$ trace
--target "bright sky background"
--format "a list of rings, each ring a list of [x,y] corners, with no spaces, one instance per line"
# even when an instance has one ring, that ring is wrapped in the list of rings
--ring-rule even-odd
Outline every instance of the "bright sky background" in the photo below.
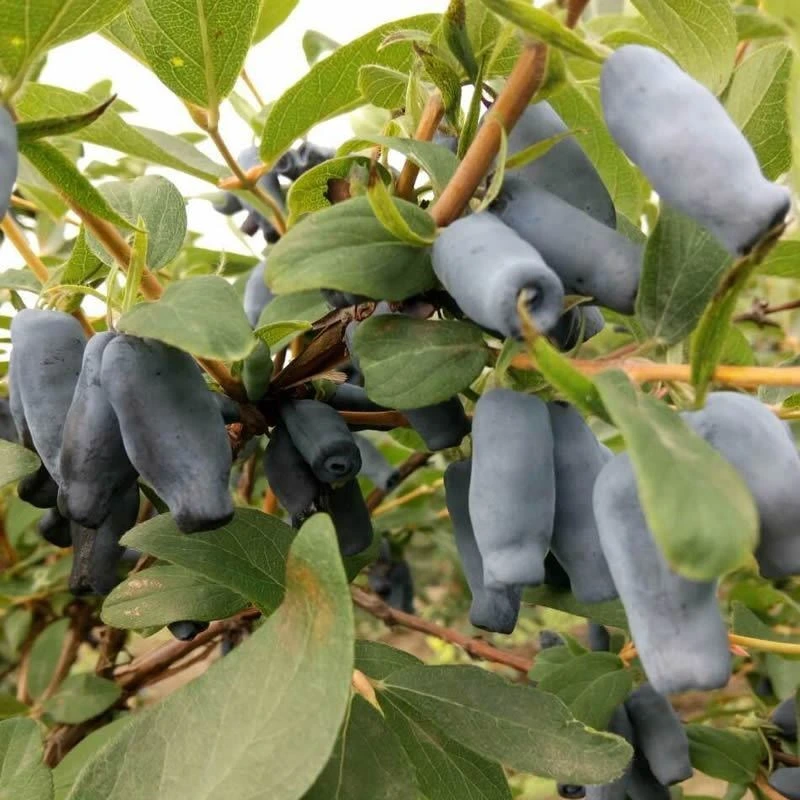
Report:
[[[306,30],[314,29],[341,43],[348,42],[384,22],[420,13],[444,11],[448,0],[401,0],[395,3],[376,0],[302,0],[286,22],[269,37],[251,50],[246,66],[249,75],[266,103],[275,99],[307,71],[308,67],[302,47],[302,37]],[[101,36],[94,35],[52,50],[40,81],[81,92],[100,80],[110,79],[118,96],[136,108],[138,112],[124,115],[127,121],[174,133],[196,130],[184,107],[154,75]],[[248,251],[232,230],[228,220],[215,213],[207,200],[190,198],[194,195],[210,192],[208,184],[161,167],[150,170],[173,180],[188,199],[189,228],[204,233],[200,245],[230,251]],[[251,130],[226,103],[222,109],[221,132],[235,154],[254,141]],[[352,136],[349,117],[345,115],[320,125],[309,138],[318,143],[336,146]],[[87,145],[87,159],[116,160],[118,153]],[[264,247],[261,235],[257,234],[250,242],[257,253]],[[211,157],[220,160],[214,148],[203,145],[202,149]],[[240,84],[242,94],[249,97],[247,90]]]

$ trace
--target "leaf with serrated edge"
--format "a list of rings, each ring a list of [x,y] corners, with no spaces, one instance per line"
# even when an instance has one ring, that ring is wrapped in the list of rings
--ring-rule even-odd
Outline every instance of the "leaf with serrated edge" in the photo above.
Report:
[[[556,697],[527,686],[513,685],[498,676],[476,667],[466,666],[412,667],[393,674],[384,681],[384,691],[410,705],[466,747],[484,756],[496,759],[515,769],[573,784],[596,784],[609,782],[620,776],[631,759],[632,750],[629,744],[617,736],[592,730],[573,718],[566,705]]]
[[[292,546],[286,572],[286,597],[280,608],[249,639],[199,677],[149,709],[140,712],[81,772],[69,796],[70,800],[129,800],[133,797],[162,797],[171,800],[219,800],[223,798],[268,798],[272,800],[297,800],[309,788],[329,758],[348,704],[353,665],[353,628],[352,605],[333,527],[328,516],[316,515],[303,526]],[[263,547],[269,546],[269,536],[265,534]]]
[[[184,280],[169,285],[160,300],[138,304],[120,318],[117,330],[139,336],[154,338],[198,356],[226,360],[242,359],[250,353],[256,342],[235,290],[226,280],[218,276],[203,276]]]

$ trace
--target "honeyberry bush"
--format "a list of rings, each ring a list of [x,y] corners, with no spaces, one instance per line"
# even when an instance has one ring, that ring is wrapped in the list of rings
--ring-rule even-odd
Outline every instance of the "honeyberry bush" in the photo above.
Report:
[[[1,227],[12,252],[0,276],[7,312],[0,319],[14,364],[0,435],[3,520],[0,536],[0,798],[53,798],[499,798],[556,796],[701,799],[682,783],[693,769],[722,782],[724,797],[796,797],[798,653],[796,450],[776,420],[793,425],[800,397],[795,323],[800,251],[782,187],[795,190],[800,11],[791,0],[570,0],[538,8],[520,0],[454,0],[339,44],[314,31],[304,37],[309,73],[278,97],[266,75],[243,73],[250,47],[276,41],[296,2],[241,0],[176,6],[154,0],[0,0],[0,67],[4,113],[0,135],[0,200],[11,199]],[[49,49],[97,31],[130,55],[130,69],[151,69],[186,109],[195,129],[179,137],[128,123],[129,104],[103,79],[82,94],[37,80]],[[687,86],[676,135],[655,157],[680,155],[672,183],[622,143],[621,124],[646,151],[673,120],[652,120],[634,105],[611,125],[604,64],[628,46],[657,67],[623,73],[619,82]],[[491,306],[512,256],[532,262],[521,225],[547,201],[555,209],[534,234],[544,256],[538,277],[560,262],[560,248],[583,241],[591,291],[564,278],[517,287],[501,317]],[[207,182],[208,199],[266,254],[253,257],[202,249],[187,224],[184,196],[161,173],[167,167]],[[745,169],[706,175],[701,170],[727,142],[694,133],[711,110],[699,85],[716,96],[764,173],[741,190]],[[543,529],[541,559],[529,561],[529,538],[487,569],[486,530]],[[551,543],[553,513],[578,515],[604,552]],[[329,152],[312,144],[315,124],[359,109],[354,136]],[[427,634],[426,660],[383,642],[386,622]],[[608,570],[622,598],[584,603],[581,568],[599,579]],[[236,113],[252,126],[254,148],[238,156],[226,144],[226,122]],[[759,205],[762,192],[780,208],[742,242],[755,217],[729,218],[735,203]],[[687,668],[720,635],[722,679]],[[559,442],[589,442],[597,468],[559,457]],[[86,163],[83,144],[103,145],[119,157]],[[518,221],[515,198],[543,186]],[[502,576],[524,567],[544,574],[519,580]],[[550,475],[551,506],[534,494]],[[211,663],[199,678],[184,680],[191,665]],[[624,543],[644,530],[650,549]],[[721,402],[729,415],[703,422]]]

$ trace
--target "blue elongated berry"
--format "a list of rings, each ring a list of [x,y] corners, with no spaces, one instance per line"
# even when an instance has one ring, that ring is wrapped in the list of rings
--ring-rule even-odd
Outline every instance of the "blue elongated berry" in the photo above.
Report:
[[[692,582],[671,570],[659,549],[648,526],[640,505],[634,473],[628,455],[623,453],[612,458],[602,469],[595,483],[593,502],[598,531],[606,559],[626,613],[632,636],[647,677],[655,690],[665,694],[690,690],[709,690],[724,687],[730,676],[731,663],[727,631],[716,600],[716,582]],[[676,651],[681,653],[681,659],[674,658]]]
[[[264,456],[264,470],[270,487],[281,504],[295,521],[302,522],[311,514],[320,489],[319,482],[295,445],[287,429],[283,424],[278,424],[272,431]]]
[[[168,624],[167,627],[171,634],[177,639],[181,641],[191,641],[200,633],[210,627],[208,622],[189,620],[180,620]]]
[[[70,315],[62,312],[33,309],[24,309],[16,314],[11,325],[11,369],[13,383],[18,391],[25,422],[32,444],[50,475],[59,483],[59,459],[64,425],[81,369],[86,338],[77,320]]]
[[[578,345],[589,340],[601,332],[605,325],[605,321],[599,309],[595,306],[582,304],[568,309],[559,319],[548,335],[560,350],[565,351],[572,350]]]
[[[612,136],[628,157],[641,168],[662,200],[685,213],[707,229],[733,254],[745,254],[773,227],[784,219],[790,208],[790,195],[787,189],[771,183],[764,177],[753,149],[716,97],[706,88],[680,69],[672,59],[653,48],[637,45],[627,45],[619,49],[606,60],[601,75],[601,96],[604,116]]]
[[[37,528],[39,533],[45,541],[57,547],[64,548],[70,547],[72,543],[70,528],[70,520],[64,517],[58,512],[57,508],[52,508],[47,510],[37,523]]]
[[[590,622],[588,628],[588,641],[590,649],[594,652],[606,652],[611,650],[611,639],[608,629],[604,626],[598,623]]]
[[[598,172],[575,138],[569,137],[557,143],[544,154],[512,173],[554,194],[612,229],[616,227],[616,213],[612,199]],[[543,101],[529,105],[510,133],[508,141],[508,153],[514,154],[542,141],[567,132],[568,127],[548,102]]]
[[[228,486],[232,460],[230,442],[217,404],[207,387],[196,363],[187,353],[155,340],[119,335],[106,346],[102,361],[101,380],[119,422],[126,453],[139,474],[151,485],[168,506],[178,527],[185,532],[208,530],[226,524],[233,517],[233,507]]]
[[[796,489],[800,483],[800,459],[788,428],[765,406],[755,398],[734,392],[717,392],[710,395],[703,410],[682,414],[688,425],[721,453],[741,475],[751,492],[759,512],[760,538],[755,554],[762,574],[769,578],[785,577],[800,573],[800,492]]]
[[[789,768],[780,768],[774,771],[769,777],[768,782],[771,788],[778,792],[788,800],[800,800],[800,768],[796,767]]]
[[[14,185],[17,179],[18,165],[18,140],[16,124],[6,108],[2,107],[0,111],[0,219],[5,216],[8,210]]]
[[[289,401],[280,408],[280,416],[298,450],[311,468],[318,480],[327,483],[347,481],[355,477],[361,468],[361,455],[352,434],[341,416],[327,404],[311,399]]]
[[[334,524],[341,554],[345,556],[355,555],[367,549],[372,542],[373,530],[370,515],[357,482],[351,479],[339,487],[323,483],[317,503],[320,510],[329,514]]]
[[[555,507],[555,481],[552,432],[546,404],[536,397],[502,389],[494,389],[484,394],[477,403],[473,423],[473,446],[469,509],[477,543],[483,559],[485,584],[491,589],[509,585],[538,585],[544,581],[544,563],[552,537]]]
[[[684,781],[692,776],[693,770],[689,755],[689,742],[684,727],[667,698],[658,692],[648,683],[644,683],[632,692],[625,702],[625,707],[634,728],[636,749],[646,760],[650,770],[660,784],[670,785]]]
[[[243,301],[245,313],[250,323],[254,328],[257,324],[263,310],[275,298],[267,286],[265,280],[267,261],[263,260],[253,268],[246,282]]]
[[[588,426],[575,408],[564,403],[549,403],[548,407],[553,439],[553,458],[555,473],[556,501],[551,550],[568,575],[572,591],[579,602],[594,603],[617,598],[617,592],[602,549],[595,522],[591,493],[598,474],[609,458]]]
[[[643,261],[643,247],[594,219],[545,189],[510,175],[505,181],[501,192],[491,207],[493,213],[540,253],[542,258],[561,280],[567,292],[591,297],[599,304],[625,314],[633,313]]]
[[[539,252],[492,213],[477,213],[458,220],[440,232],[432,247],[432,264],[437,277],[465,314],[479,325],[506,337],[521,338],[522,324],[518,310],[518,302],[521,298],[536,327],[543,332],[548,332],[555,326],[562,312],[564,290],[561,281]]]
[[[360,453],[362,465],[360,474],[364,475],[378,488],[385,492],[390,491],[396,487],[400,481],[400,475],[398,471],[386,458],[371,440],[361,434],[355,434],[354,438]]]
[[[775,726],[783,738],[793,741],[797,740],[798,730],[796,702],[796,698],[793,696],[784,700],[775,708],[770,716],[770,720]]]
[[[85,347],[80,375],[64,424],[59,464],[60,484],[58,506],[65,516],[86,527],[96,527],[109,515],[113,496],[136,480],[136,471],[126,453],[118,420],[101,380],[101,370],[103,354],[107,346],[117,336],[113,331],[94,335]]]
[[[517,587],[509,586],[490,590],[485,586],[483,560],[477,544],[469,513],[470,476],[472,461],[468,459],[450,463],[445,471],[444,480],[447,506],[453,527],[455,541],[464,574],[473,598],[469,614],[470,622],[476,627],[498,633],[511,633],[515,628],[521,606],[521,592]]]

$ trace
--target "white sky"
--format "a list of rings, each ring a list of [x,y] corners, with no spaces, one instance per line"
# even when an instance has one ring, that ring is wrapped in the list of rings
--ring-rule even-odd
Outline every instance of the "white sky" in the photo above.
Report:
[[[316,30],[341,43],[348,42],[384,22],[421,13],[444,11],[448,0],[401,0],[394,2],[375,0],[302,0],[286,22],[269,37],[251,50],[246,65],[249,76],[266,102],[275,99],[308,70],[301,38],[307,29]],[[138,112],[125,115],[128,122],[157,128],[172,133],[196,130],[183,105],[153,74],[99,35],[91,36],[52,50],[40,81],[81,92],[99,80],[110,79],[118,96],[136,108]],[[233,232],[227,219],[213,212],[207,200],[189,200],[188,207],[190,229],[203,232],[201,245],[218,249],[247,252],[247,248]],[[251,130],[226,103],[222,109],[221,132],[235,154],[254,141]],[[308,138],[318,143],[336,146],[352,136],[349,117],[345,115],[319,126]],[[177,184],[185,196],[210,192],[208,184],[160,167],[153,167],[152,172],[162,174]],[[87,158],[112,161],[120,156],[115,152],[88,145]],[[258,234],[250,241],[258,253],[263,246],[263,238]],[[203,145],[202,149],[213,158],[220,160],[214,148]],[[240,82],[239,87],[245,97],[251,97]]]

